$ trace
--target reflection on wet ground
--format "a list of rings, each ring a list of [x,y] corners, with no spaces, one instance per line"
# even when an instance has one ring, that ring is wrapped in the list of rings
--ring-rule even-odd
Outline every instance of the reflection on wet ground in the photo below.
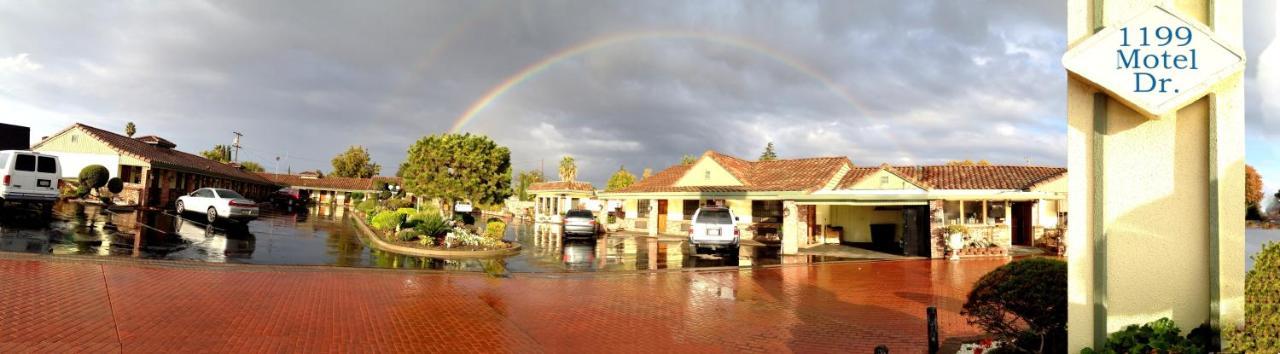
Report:
[[[516,224],[508,228],[507,239],[519,242],[524,247],[519,255],[494,259],[443,259],[397,255],[370,248],[358,234],[346,209],[321,206],[301,209],[295,212],[264,210],[262,217],[245,225],[222,223],[206,224],[197,216],[178,217],[171,212],[133,212],[113,213],[92,205],[62,203],[56,206],[53,220],[44,220],[20,211],[0,210],[0,251],[46,254],[72,254],[233,263],[431,269],[486,272],[493,274],[512,272],[549,272],[616,271],[759,265],[817,262],[834,259],[814,256],[780,256],[778,246],[743,245],[739,250],[717,254],[695,254],[685,240],[606,235],[594,240],[562,240],[558,224]]]

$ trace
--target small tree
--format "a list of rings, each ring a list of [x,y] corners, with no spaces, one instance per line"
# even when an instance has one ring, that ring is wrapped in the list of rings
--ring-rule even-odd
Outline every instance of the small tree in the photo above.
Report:
[[[265,172],[265,169],[259,164],[255,162],[251,161],[241,161],[240,165],[242,169],[248,172]]]
[[[967,159],[965,160],[956,160],[950,161],[945,164],[948,166],[991,166],[991,163],[985,159],[977,161],[976,162],[972,160]]]
[[[543,182],[545,178],[541,172],[537,170],[529,170],[521,172],[517,175],[514,186],[514,194],[521,200],[523,201],[532,200],[528,192],[528,188],[535,183]]]
[[[120,178],[116,177],[111,177],[108,181],[106,185],[108,191],[114,195],[123,192],[123,182]]]
[[[681,159],[680,164],[685,165],[690,165],[694,164],[697,160],[697,157],[696,157],[692,155],[683,155]]]
[[[577,172],[577,168],[576,163],[573,157],[569,156],[565,156],[561,161],[559,165],[559,175],[562,181],[566,181],[573,182],[576,178]]]
[[[652,172],[653,172],[651,168],[645,168],[642,173],[642,175],[641,180],[646,179],[652,176]]]
[[[378,175],[381,171],[381,167],[379,164],[372,162],[368,150],[361,146],[350,146],[346,151],[334,157],[331,162],[333,169],[331,175],[339,177],[368,178]]]
[[[231,161],[231,147],[226,145],[215,145],[211,150],[200,151],[200,155],[210,160],[225,163]]]
[[[450,214],[456,201],[465,200],[480,205],[500,203],[512,193],[511,180],[510,150],[495,143],[487,137],[467,133],[428,136],[417,141],[410,147],[406,161],[401,165],[400,173],[404,179],[404,190],[423,197],[436,198],[443,204],[442,210]]]
[[[1250,165],[1246,165],[1245,172],[1245,188],[1246,218],[1249,220],[1257,220],[1261,219],[1260,203],[1263,197],[1262,184],[1262,178],[1256,169]]]
[[[606,188],[607,191],[613,191],[627,187],[635,183],[635,176],[626,170],[624,166],[620,166],[619,170],[614,173],[608,180]]]
[[[125,129],[126,136],[132,138],[132,137],[136,132],[136,127],[134,123],[132,122],[127,122]]]
[[[1067,309],[1067,267],[1065,262],[1046,258],[1031,258],[1012,262],[996,269],[985,275],[976,283],[970,293],[961,313],[968,317],[968,323],[977,326],[1007,342],[1013,342],[1024,333],[1031,333],[1040,338],[1038,352],[1065,352]],[[1029,343],[1017,343],[1022,347]]]
[[[78,175],[80,187],[78,196],[83,197],[93,191],[106,185],[110,176],[109,172],[104,166],[95,164],[84,167]]]
[[[772,161],[777,159],[777,154],[776,154],[773,142],[768,142],[765,149],[761,155],[758,160],[761,161]]]

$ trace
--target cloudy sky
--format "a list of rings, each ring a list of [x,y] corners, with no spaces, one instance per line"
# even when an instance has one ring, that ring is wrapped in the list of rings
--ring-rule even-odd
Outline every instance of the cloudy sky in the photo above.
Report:
[[[31,126],[36,139],[77,121],[120,132],[127,121],[137,122],[139,133],[165,136],[190,153],[230,142],[233,130],[245,133],[241,158],[263,163],[268,169],[330,169],[329,159],[349,145],[365,145],[391,175],[414,139],[454,129],[487,135],[512,148],[515,167],[553,172],[560,157],[572,154],[580,164],[580,178],[600,184],[622,164],[637,174],[644,167],[659,169],[709,149],[754,159],[769,140],[783,157],[846,155],[858,164],[939,163],[955,159],[986,159],[999,163],[1065,165],[1065,75],[1059,61],[1065,46],[1063,1],[986,0],[979,6],[958,6],[959,1],[759,2],[731,1],[650,2],[552,1],[309,2],[307,6],[285,1],[80,2],[0,0],[0,121]],[[1250,36],[1249,160],[1257,166],[1280,157],[1280,152],[1261,143],[1280,137],[1280,105],[1261,102],[1261,95],[1280,93],[1280,68],[1269,70],[1257,60],[1274,36],[1275,1],[1248,1]],[[1262,169],[1280,183],[1280,165]]]

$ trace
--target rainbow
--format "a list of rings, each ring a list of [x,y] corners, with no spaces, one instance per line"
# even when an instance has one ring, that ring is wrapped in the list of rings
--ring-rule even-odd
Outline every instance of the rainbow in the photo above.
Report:
[[[556,64],[583,54],[617,44],[647,39],[681,39],[706,41],[726,45],[764,55],[818,81],[840,98],[865,116],[869,116],[869,110],[842,86],[807,64],[787,54],[747,39],[715,33],[673,30],[650,30],[626,32],[598,37],[569,46],[526,66],[486,92],[483,96],[476,100],[460,115],[456,118],[450,130],[451,133],[458,133],[483,110],[507,92]]]

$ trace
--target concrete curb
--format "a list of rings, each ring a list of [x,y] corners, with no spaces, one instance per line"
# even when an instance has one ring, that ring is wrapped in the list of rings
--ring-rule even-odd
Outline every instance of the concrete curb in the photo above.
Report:
[[[358,229],[363,237],[368,239],[373,247],[383,251],[412,256],[439,258],[492,258],[515,255],[519,254],[522,247],[520,244],[511,241],[512,247],[506,249],[474,251],[446,250],[431,250],[414,248],[391,244],[383,240],[374,232],[370,228],[363,219],[363,213],[356,213],[358,217],[354,218]]]

